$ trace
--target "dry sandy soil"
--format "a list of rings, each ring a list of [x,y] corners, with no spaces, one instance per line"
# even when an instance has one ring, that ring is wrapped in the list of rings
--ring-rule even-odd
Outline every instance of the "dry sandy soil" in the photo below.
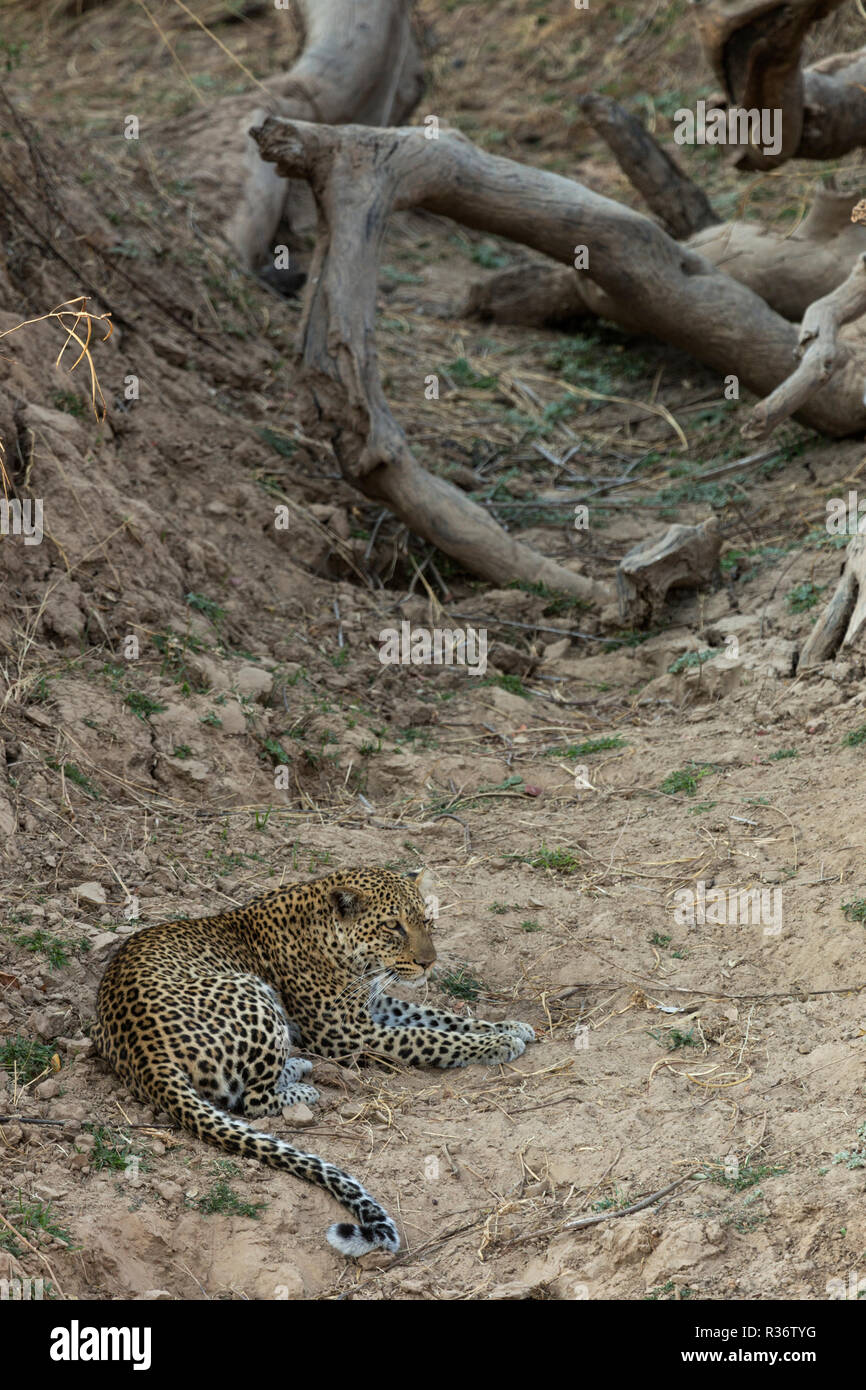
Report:
[[[44,1277],[55,1297],[217,1299],[819,1299],[866,1272],[866,1094],[864,1088],[866,698],[861,661],[838,662],[795,679],[796,654],[840,568],[841,551],[824,530],[825,503],[862,478],[863,443],[830,443],[794,425],[780,433],[778,452],[731,484],[699,484],[695,472],[740,456],[738,404],[724,401],[721,380],[671,351],[603,329],[569,335],[469,324],[458,312],[467,285],[526,253],[426,216],[396,219],[382,260],[380,346],[385,389],[420,458],[475,491],[542,550],[603,578],[642,536],[716,512],[725,538],[718,587],[675,600],[651,633],[613,632],[549,594],[489,589],[427,548],[342,483],[328,446],[306,435],[295,410],[291,345],[299,309],[234,270],[216,236],[238,116],[249,103],[250,79],[172,4],[158,10],[183,72],[141,9],[107,4],[13,8],[5,26],[6,90],[21,116],[0,144],[0,332],[85,292],[94,313],[113,312],[114,336],[93,353],[109,416],[93,421],[86,370],[53,365],[64,335],[48,320],[4,338],[0,370],[0,434],[16,495],[44,498],[45,540],[0,539],[0,828],[3,880],[0,920],[0,1275]],[[230,1163],[131,1100],[89,1047],[98,978],[118,937],[151,922],[202,915],[335,866],[426,864],[441,883],[433,1003],[534,1024],[540,1041],[512,1066],[440,1074],[316,1064],[323,1099],[300,1141],[353,1171],[399,1219],[406,1249],[396,1260],[341,1261],[322,1239],[336,1208],[327,1196],[249,1162]],[[422,103],[498,150],[629,197],[569,98],[591,82],[626,98],[651,93],[657,119],[707,86],[679,3],[645,24],[641,6],[557,18],[531,2],[455,4],[421,7],[431,25],[430,94]],[[403,621],[458,627],[462,614],[488,627],[488,673],[380,664],[378,632]],[[193,6],[250,74],[290,63],[296,38],[272,6]],[[780,918],[686,922],[675,895],[698,886],[765,890]],[[588,533],[569,527],[574,483],[536,445],[598,482],[633,469],[633,486],[600,495]],[[799,170],[756,187],[744,215],[793,218],[807,177]],[[727,216],[743,189],[705,150],[693,166]],[[824,51],[863,41],[850,6]],[[423,400],[423,376],[441,367],[451,380],[438,403]],[[126,143],[117,132],[129,111],[141,114],[144,138]],[[679,1180],[679,1186],[638,1213],[610,1216]],[[290,508],[289,531],[273,527],[277,505]],[[289,767],[289,787],[275,790],[274,764]]]

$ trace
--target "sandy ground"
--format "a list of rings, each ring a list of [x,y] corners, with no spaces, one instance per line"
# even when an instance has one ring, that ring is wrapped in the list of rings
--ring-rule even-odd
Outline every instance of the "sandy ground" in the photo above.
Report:
[[[794,678],[796,655],[837,575],[843,554],[824,530],[825,500],[857,486],[863,444],[832,444],[793,426],[781,434],[779,454],[733,487],[702,491],[688,473],[743,451],[719,380],[676,354],[605,331],[576,337],[467,324],[454,309],[469,282],[518,252],[430,218],[395,219],[382,264],[380,351],[388,399],[428,467],[473,472],[532,544],[603,578],[641,536],[716,512],[725,537],[718,585],[674,600],[650,633],[611,632],[548,595],[488,588],[435,556],[340,481],[331,452],[298,427],[289,353],[299,310],[228,269],[208,222],[218,202],[214,149],[236,115],[201,113],[146,20],[108,4],[74,21],[79,62],[62,90],[83,138],[71,143],[48,93],[65,30],[23,30],[34,79],[14,66],[9,89],[45,128],[33,177],[20,131],[0,151],[0,174],[47,237],[44,195],[63,211],[50,255],[5,206],[0,331],[85,290],[114,313],[115,335],[94,353],[109,419],[92,420],[87,379],[53,367],[63,335],[48,321],[6,338],[0,365],[0,435],[17,495],[44,498],[45,541],[0,540],[0,832],[3,864],[0,971],[0,1277],[43,1277],[56,1298],[824,1299],[866,1275],[864,1029],[866,938],[864,666],[856,657]],[[322,1100],[298,1141],[354,1172],[400,1221],[405,1253],[347,1264],[324,1243],[331,1199],[251,1162],[230,1162],[134,1102],[90,1049],[96,985],[119,936],[151,922],[204,914],[334,867],[369,863],[434,871],[441,901],[432,1002],[483,1017],[524,1017],[540,1038],[513,1066],[439,1073],[316,1064]],[[453,6],[437,25],[432,98],[507,154],[566,170],[620,196],[623,190],[563,96],[528,113],[525,94],[592,67],[593,47],[530,43],[537,7],[506,3],[482,92],[470,71],[495,39],[487,5]],[[558,453],[580,441],[580,472],[603,478],[638,459],[639,488],[577,535],[562,514],[519,514],[554,485],[534,438]],[[379,632],[402,622],[457,627],[463,614],[488,630],[487,673],[379,662]],[[116,104],[101,56],[113,42],[133,59],[114,75],[161,124],[146,149],[118,151],[107,133]],[[210,99],[241,102],[239,75],[196,33],[174,35]],[[217,28],[259,73],[292,57],[265,20]],[[695,49],[649,38],[648,78],[673,88],[695,79]],[[436,404],[420,401],[425,370],[462,361],[454,387]],[[564,376],[597,392],[549,422]],[[498,106],[490,91],[518,38],[525,58]],[[661,401],[688,434],[687,452],[664,419],[642,402]],[[645,1210],[610,1216],[678,1182]],[[274,527],[275,506],[289,507],[289,530]]]

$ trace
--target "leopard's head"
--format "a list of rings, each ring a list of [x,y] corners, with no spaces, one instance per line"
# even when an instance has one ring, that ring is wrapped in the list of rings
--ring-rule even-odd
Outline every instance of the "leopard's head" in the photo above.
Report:
[[[343,870],[329,877],[328,889],[334,927],[345,958],[351,960],[354,972],[363,976],[386,974],[407,981],[419,980],[426,975],[437,957],[431,937],[426,897],[431,891],[432,880],[426,870],[407,876],[382,868]]]

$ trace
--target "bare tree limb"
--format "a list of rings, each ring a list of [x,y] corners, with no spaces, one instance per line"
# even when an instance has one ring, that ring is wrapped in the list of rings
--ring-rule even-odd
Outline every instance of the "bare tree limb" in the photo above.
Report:
[[[792,158],[828,159],[866,144],[866,52],[836,55],[803,70],[801,63],[803,43],[810,27],[840,6],[843,0],[693,0],[701,43],[717,77],[723,82],[729,101],[742,110],[782,111],[782,138],[779,152],[766,155],[754,144],[738,150],[735,161],[742,169],[772,169]]]
[[[270,114],[335,125],[350,122],[384,127],[406,119],[416,105],[423,88],[423,69],[411,26],[412,0],[295,0],[304,33],[303,51],[289,72],[270,78],[263,84],[271,94],[271,100],[245,116],[244,129],[260,124]],[[226,235],[246,269],[258,270],[272,252],[274,235],[292,193],[286,181],[260,159],[258,149],[247,134],[245,148],[245,183],[241,199],[227,226]]]
[[[866,625],[866,536],[858,534],[851,539],[846,551],[841,577],[831,598],[818,619],[800,653],[798,664],[798,672],[826,661],[854,646]]]
[[[843,325],[861,317],[866,311],[866,253],[862,253],[845,281],[832,292],[811,304],[804,315],[795,354],[801,360],[795,371],[753,410],[751,419],[742,430],[744,437],[757,440],[765,438],[784,420],[801,408],[832,376],[849,353],[849,345],[839,341],[839,330]],[[866,364],[862,369],[861,388],[866,387]]]
[[[613,600],[612,589],[544,557],[507,533],[490,515],[449,482],[419,466],[388,407],[379,378],[374,336],[380,248],[391,209],[419,203],[415,180],[428,170],[431,147],[446,142],[426,140],[421,130],[375,131],[359,126],[334,127],[271,119],[254,135],[265,157],[276,161],[281,172],[290,177],[307,176],[314,191],[320,223],[298,338],[304,369],[301,385],[309,392],[309,407],[319,427],[327,431],[344,476],[368,496],[384,502],[415,532],[458,560],[464,567],[500,584],[520,578],[545,584],[599,606]],[[424,370],[419,368],[418,391],[425,390]]]
[[[799,324],[810,303],[841,285],[853,260],[866,248],[866,215],[856,212],[856,195],[818,184],[810,212],[794,231],[785,233],[750,221],[737,221],[711,226],[689,237],[686,244],[740,283],[749,287],[781,316]],[[486,276],[471,286],[461,313],[485,319],[534,326],[562,326],[606,311],[596,286],[569,268],[539,261]],[[625,305],[619,305],[617,321],[629,328]]]
[[[263,155],[292,178],[305,173],[311,179],[323,219],[316,260],[334,265],[338,238],[341,257],[358,272],[370,274],[388,211],[418,206],[529,246],[571,266],[578,246],[586,247],[590,264],[578,277],[595,312],[681,348],[725,374],[735,373],[743,384],[763,398],[787,378],[798,337],[797,327],[781,318],[759,296],[710,264],[702,255],[678,243],[646,217],[561,176],[485,153],[452,131],[432,141],[416,128],[379,131],[357,127],[328,128],[272,119],[255,135]],[[796,418],[830,435],[842,436],[866,429],[862,384],[863,364],[853,357],[840,363],[831,380],[801,404]],[[373,411],[370,437],[348,464],[349,473],[360,477],[406,446],[382,398],[370,345],[365,345],[363,357]],[[305,341],[305,359],[326,373],[326,340]],[[343,275],[330,288],[341,289],[348,305],[329,305],[330,314],[345,315],[358,286]],[[308,305],[304,333],[323,332],[327,316],[310,315]]]
[[[623,171],[668,232],[677,239],[685,239],[693,233],[717,224],[722,220],[713,210],[706,195],[680,168],[669,152],[663,149],[638,119],[610,97],[588,92],[578,98],[577,104],[596,132],[608,145]]]

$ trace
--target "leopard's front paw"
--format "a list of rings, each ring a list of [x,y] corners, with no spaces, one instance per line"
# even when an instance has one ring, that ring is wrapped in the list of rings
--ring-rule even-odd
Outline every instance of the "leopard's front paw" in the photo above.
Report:
[[[499,1033],[494,1044],[486,1051],[486,1055],[478,1060],[493,1064],[506,1063],[512,1061],[524,1053],[526,1042],[515,1033]]]
[[[316,1088],[305,1084],[297,1083],[285,1087],[280,1093],[281,1104],[285,1107],[289,1107],[301,1103],[311,1106],[319,1100],[320,1094]]]
[[[309,1060],[296,1056],[292,1056],[285,1061],[281,1080],[288,1082],[295,1082],[308,1075],[312,1072],[312,1064]]]
[[[536,1041],[536,1033],[532,1026],[522,1022],[514,1020],[508,1020],[499,1022],[495,1025],[497,1032],[515,1035],[525,1043]]]

